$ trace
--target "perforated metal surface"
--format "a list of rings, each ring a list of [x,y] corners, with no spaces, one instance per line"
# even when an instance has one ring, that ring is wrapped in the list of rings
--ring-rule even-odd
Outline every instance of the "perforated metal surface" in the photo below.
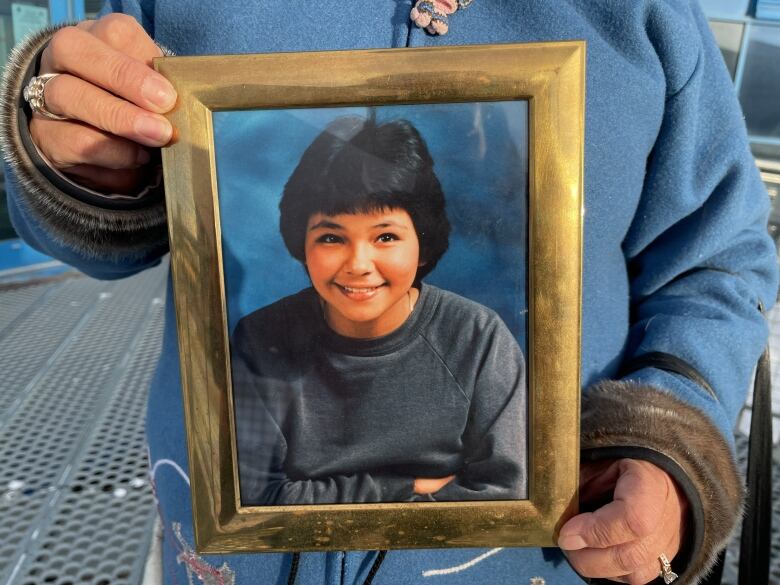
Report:
[[[0,583],[15,585],[134,584],[140,581],[155,512],[147,476],[143,421],[148,385],[159,351],[166,267],[160,267],[123,281],[100,282],[82,276],[13,290],[0,290],[0,430]]]
[[[24,314],[27,309],[49,289],[44,285],[32,286],[12,288],[0,294],[0,336],[14,319]]]

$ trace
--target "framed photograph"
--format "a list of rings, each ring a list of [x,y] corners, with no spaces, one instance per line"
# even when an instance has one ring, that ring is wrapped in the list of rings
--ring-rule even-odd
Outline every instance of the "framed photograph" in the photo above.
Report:
[[[170,116],[177,134],[163,155],[196,541],[199,552],[278,551],[500,546],[553,546],[560,526],[577,511],[584,100],[584,42],[157,59],[154,66],[176,86],[180,102]],[[431,59],[448,66],[431,71]]]

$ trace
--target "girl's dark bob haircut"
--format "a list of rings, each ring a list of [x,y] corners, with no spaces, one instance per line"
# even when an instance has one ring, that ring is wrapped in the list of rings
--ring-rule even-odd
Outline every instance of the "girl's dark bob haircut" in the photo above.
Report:
[[[374,120],[357,117],[342,117],[333,121],[307,148],[285,186],[280,205],[280,230],[286,246],[292,256],[305,264],[305,248],[306,230],[309,218],[316,213],[327,215],[370,213],[387,209],[404,209],[411,217],[420,245],[420,265],[416,277],[416,283],[431,272],[448,247],[448,240],[451,227],[445,211],[445,199],[438,179],[433,170],[434,164],[424,141],[415,127],[406,120],[396,120],[377,125]]]

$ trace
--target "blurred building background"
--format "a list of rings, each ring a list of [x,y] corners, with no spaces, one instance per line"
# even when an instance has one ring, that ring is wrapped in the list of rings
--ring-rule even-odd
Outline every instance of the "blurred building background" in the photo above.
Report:
[[[776,241],[780,235],[780,206],[777,202],[780,191],[780,1],[776,0],[702,0],[702,4],[710,19],[710,23],[734,82],[744,112],[752,149],[773,203],[773,211],[770,221],[769,229]]]
[[[17,238],[8,220],[3,183],[0,174],[0,585],[136,585],[141,582],[153,531],[155,512],[146,466],[143,424],[146,391],[159,350],[166,272],[164,265],[121,282],[98,282],[82,276],[31,249]],[[774,205],[768,228],[777,243],[780,239],[780,0],[700,0],[719,44],[744,111],[753,154]],[[4,63],[12,46],[26,35],[47,25],[95,16],[103,0],[0,0],[0,55]],[[773,358],[773,424],[776,468],[780,463],[780,362]],[[776,483],[771,583],[780,584],[780,515],[777,510],[780,482]],[[740,459],[744,462],[752,402],[746,402],[736,433]],[[780,356],[780,309],[770,315],[774,356]],[[736,583],[736,542],[730,549],[723,583]]]

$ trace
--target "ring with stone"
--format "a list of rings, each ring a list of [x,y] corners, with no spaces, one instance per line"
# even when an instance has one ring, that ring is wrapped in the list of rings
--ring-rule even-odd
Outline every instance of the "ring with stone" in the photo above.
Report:
[[[658,558],[661,564],[661,575],[663,578],[665,584],[669,585],[677,579],[678,575],[672,571],[671,563],[668,559],[665,554],[661,553]]]
[[[50,73],[32,77],[24,88],[23,93],[23,97],[30,106],[33,112],[36,112],[47,118],[55,120],[65,120],[68,118],[52,113],[46,108],[45,101],[45,86],[50,80],[59,75],[58,73]]]

